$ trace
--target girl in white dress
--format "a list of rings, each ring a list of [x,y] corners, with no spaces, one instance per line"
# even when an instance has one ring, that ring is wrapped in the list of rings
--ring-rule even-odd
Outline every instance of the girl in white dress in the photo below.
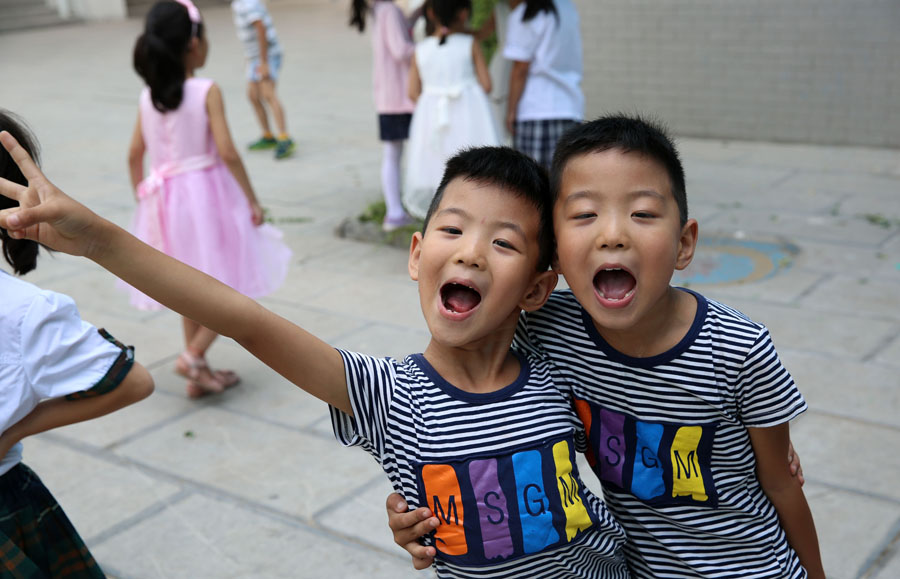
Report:
[[[428,10],[429,16],[435,23],[435,32],[418,44],[412,61],[409,82],[409,96],[416,104],[410,129],[409,146],[403,200],[408,212],[416,217],[423,218],[442,176],[446,160],[465,147],[499,145],[498,132],[487,95],[491,90],[491,81],[481,49],[470,34],[464,34],[471,10],[471,2],[467,0],[434,0]]]

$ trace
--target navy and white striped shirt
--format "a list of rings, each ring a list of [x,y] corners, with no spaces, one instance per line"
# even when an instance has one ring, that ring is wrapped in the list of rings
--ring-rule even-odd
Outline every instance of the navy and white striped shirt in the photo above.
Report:
[[[500,390],[482,395],[463,391],[446,382],[421,355],[412,355],[401,361],[341,351],[354,417],[331,407],[334,434],[343,444],[363,446],[382,466],[397,492],[403,495],[411,507],[427,506],[443,521],[431,540],[438,552],[435,565],[438,577],[629,578],[623,551],[625,533],[599,498],[589,492],[581,481],[575,463],[575,435],[578,424],[567,389],[554,382],[548,363],[520,354],[521,371],[515,382]]]
[[[555,292],[542,310],[523,315],[516,340],[517,346],[547,356],[562,379],[572,385],[576,408],[587,432],[589,461],[603,484],[606,504],[627,531],[626,555],[632,572],[641,577],[736,577],[797,578],[807,576],[780,526],[775,509],[764,494],[755,475],[755,459],[746,428],[782,425],[806,410],[806,403],[777,355],[766,328],[733,309],[692,292],[698,305],[694,323],[682,341],[669,351],[649,358],[632,358],[613,349],[600,335],[591,319],[569,290]]]

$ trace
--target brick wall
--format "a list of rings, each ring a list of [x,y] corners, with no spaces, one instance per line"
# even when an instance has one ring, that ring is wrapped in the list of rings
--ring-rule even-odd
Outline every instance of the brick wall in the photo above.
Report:
[[[663,119],[674,132],[682,135],[779,141],[900,147],[900,0],[575,0],[581,16],[588,118],[611,111],[650,112]]]

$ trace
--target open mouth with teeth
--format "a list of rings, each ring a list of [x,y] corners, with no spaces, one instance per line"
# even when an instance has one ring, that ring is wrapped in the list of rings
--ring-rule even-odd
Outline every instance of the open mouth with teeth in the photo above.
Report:
[[[477,307],[481,300],[481,296],[479,292],[473,288],[459,283],[448,283],[441,288],[441,301],[444,307],[448,312],[458,314],[465,314]]]
[[[594,278],[593,282],[595,289],[602,299],[612,302],[619,302],[625,300],[633,295],[636,285],[636,281],[633,275],[629,272],[620,268],[609,268],[598,271]]]

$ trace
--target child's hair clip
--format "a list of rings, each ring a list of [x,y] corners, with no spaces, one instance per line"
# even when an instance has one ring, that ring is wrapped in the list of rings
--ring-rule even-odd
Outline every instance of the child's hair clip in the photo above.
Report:
[[[192,23],[197,24],[201,23],[201,18],[200,13],[198,9],[191,0],[174,0],[183,5],[187,9],[189,17]]]

